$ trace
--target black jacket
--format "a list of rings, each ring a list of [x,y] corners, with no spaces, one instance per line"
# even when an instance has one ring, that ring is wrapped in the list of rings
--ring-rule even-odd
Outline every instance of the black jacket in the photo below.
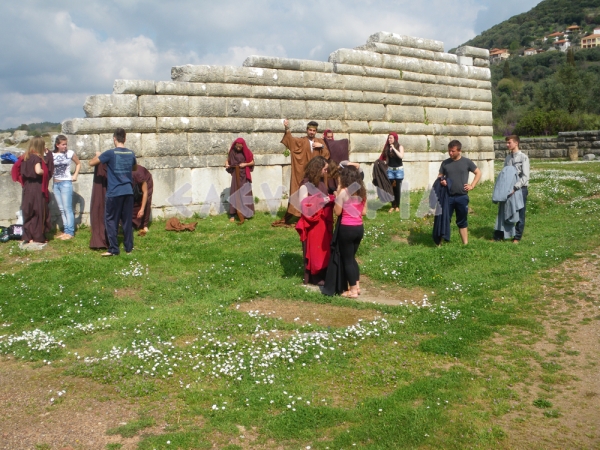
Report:
[[[441,243],[442,238],[448,242],[450,239],[450,225],[449,194],[452,183],[450,179],[444,178],[438,178],[434,183],[431,192],[430,192],[429,205],[431,209],[435,209],[435,214],[433,230],[433,239],[437,246]],[[441,179],[446,179],[447,182],[447,186],[441,186]]]
[[[385,203],[392,201],[394,198],[394,194],[392,186],[390,181],[387,175],[387,164],[384,160],[377,159],[373,165],[372,180],[373,185],[377,188],[377,193],[380,200]]]

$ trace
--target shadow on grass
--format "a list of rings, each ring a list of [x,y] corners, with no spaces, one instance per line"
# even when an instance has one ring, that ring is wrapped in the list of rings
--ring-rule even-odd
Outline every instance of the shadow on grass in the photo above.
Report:
[[[302,256],[298,254],[294,253],[283,252],[280,256],[280,263],[283,269],[285,278],[295,277],[302,278],[304,273],[302,260]]]
[[[407,238],[408,245],[412,246],[415,245],[421,245],[427,247],[436,247],[435,243],[434,243],[431,231],[423,231],[419,230],[411,229]]]

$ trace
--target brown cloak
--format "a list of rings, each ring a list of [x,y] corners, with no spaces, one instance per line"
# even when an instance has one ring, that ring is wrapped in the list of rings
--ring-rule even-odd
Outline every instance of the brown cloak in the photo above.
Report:
[[[45,232],[47,208],[48,204],[45,199],[42,190],[42,183],[43,175],[38,175],[35,171],[35,166],[42,163],[42,159],[38,156],[32,154],[27,160],[23,160],[20,169],[23,181],[21,210],[23,217],[23,231],[22,240],[26,242],[32,241],[42,243],[46,241],[44,233]]]
[[[105,227],[105,201],[107,186],[107,179],[106,164],[102,163],[94,167],[94,172],[93,183],[90,206],[90,213],[91,235],[89,247],[93,249],[101,249],[108,248],[108,244]]]
[[[134,202],[132,224],[135,229],[141,229],[148,227],[150,220],[153,189],[153,179],[151,173],[144,167],[138,164],[136,171],[132,172],[134,183],[138,184],[141,192],[143,182],[147,182],[147,200],[144,211],[144,214],[142,218],[137,218],[137,215],[141,207],[141,200],[138,202]]]
[[[327,159],[331,157],[327,146],[324,140],[319,138],[314,137],[314,141],[323,144],[322,149],[314,149],[312,152],[308,137],[297,138],[293,137],[290,131],[287,129],[281,142],[289,149],[291,158],[291,172],[290,189],[289,194],[290,196],[298,190],[304,177],[304,171],[307,163],[313,158],[317,156],[322,156]],[[301,213],[289,202],[287,212],[297,217],[301,217]]]

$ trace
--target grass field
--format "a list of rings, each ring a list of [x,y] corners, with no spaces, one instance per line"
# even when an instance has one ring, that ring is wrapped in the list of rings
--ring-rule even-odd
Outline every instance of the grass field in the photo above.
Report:
[[[455,226],[451,242],[436,248],[431,239],[432,219],[414,217],[423,192],[411,194],[411,219],[403,220],[382,210],[365,224],[366,233],[358,255],[368,291],[408,302],[398,306],[330,298],[302,286],[301,248],[296,231],[270,227],[271,216],[261,213],[241,226],[229,223],[225,215],[202,219],[194,233],[164,232],[164,223],[154,222],[147,237],[136,238],[134,253],[107,259],[88,249],[89,229],[80,229],[74,241],[51,241],[42,253],[25,253],[13,242],[0,246],[0,365],[22,361],[37,371],[51,370],[57,387],[64,380],[86,380],[106,390],[106,401],[125,401],[139,416],[104,431],[110,436],[135,437],[138,448],[304,448],[321,449],[452,448],[509,448],[513,426],[521,420],[506,421],[520,410],[550,427],[559,426],[566,412],[556,407],[554,397],[573,380],[572,371],[562,361],[571,329],[565,325],[553,340],[558,349],[547,353],[534,346],[548,337],[548,306],[572,297],[597,310],[600,303],[594,295],[578,298],[577,275],[561,278],[556,269],[591,254],[600,246],[600,163],[534,162],[524,240],[519,244],[490,242],[497,206],[491,203],[492,183],[480,184],[471,194],[468,246],[462,246]],[[67,388],[48,399],[47,412],[59,407],[74,394]],[[581,325],[598,328],[598,312]],[[106,444],[108,449],[126,448],[126,440]],[[600,430],[594,429],[585,440],[598,443]],[[39,437],[38,448],[54,448]]]

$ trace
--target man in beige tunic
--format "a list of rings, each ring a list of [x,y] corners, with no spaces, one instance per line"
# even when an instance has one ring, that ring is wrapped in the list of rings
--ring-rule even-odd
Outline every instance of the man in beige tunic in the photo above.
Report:
[[[291,159],[291,174],[290,189],[289,193],[290,197],[298,190],[304,177],[304,171],[307,163],[313,158],[317,156],[322,156],[328,160],[330,156],[329,150],[324,140],[316,137],[318,127],[318,123],[314,121],[309,122],[307,125],[306,137],[298,138],[293,137],[289,129],[289,122],[286,118],[283,122],[285,129],[285,133],[281,143],[290,151]],[[290,225],[294,217],[300,217],[301,213],[292,204],[288,202],[288,207],[284,218],[273,223],[272,226],[283,226]]]

